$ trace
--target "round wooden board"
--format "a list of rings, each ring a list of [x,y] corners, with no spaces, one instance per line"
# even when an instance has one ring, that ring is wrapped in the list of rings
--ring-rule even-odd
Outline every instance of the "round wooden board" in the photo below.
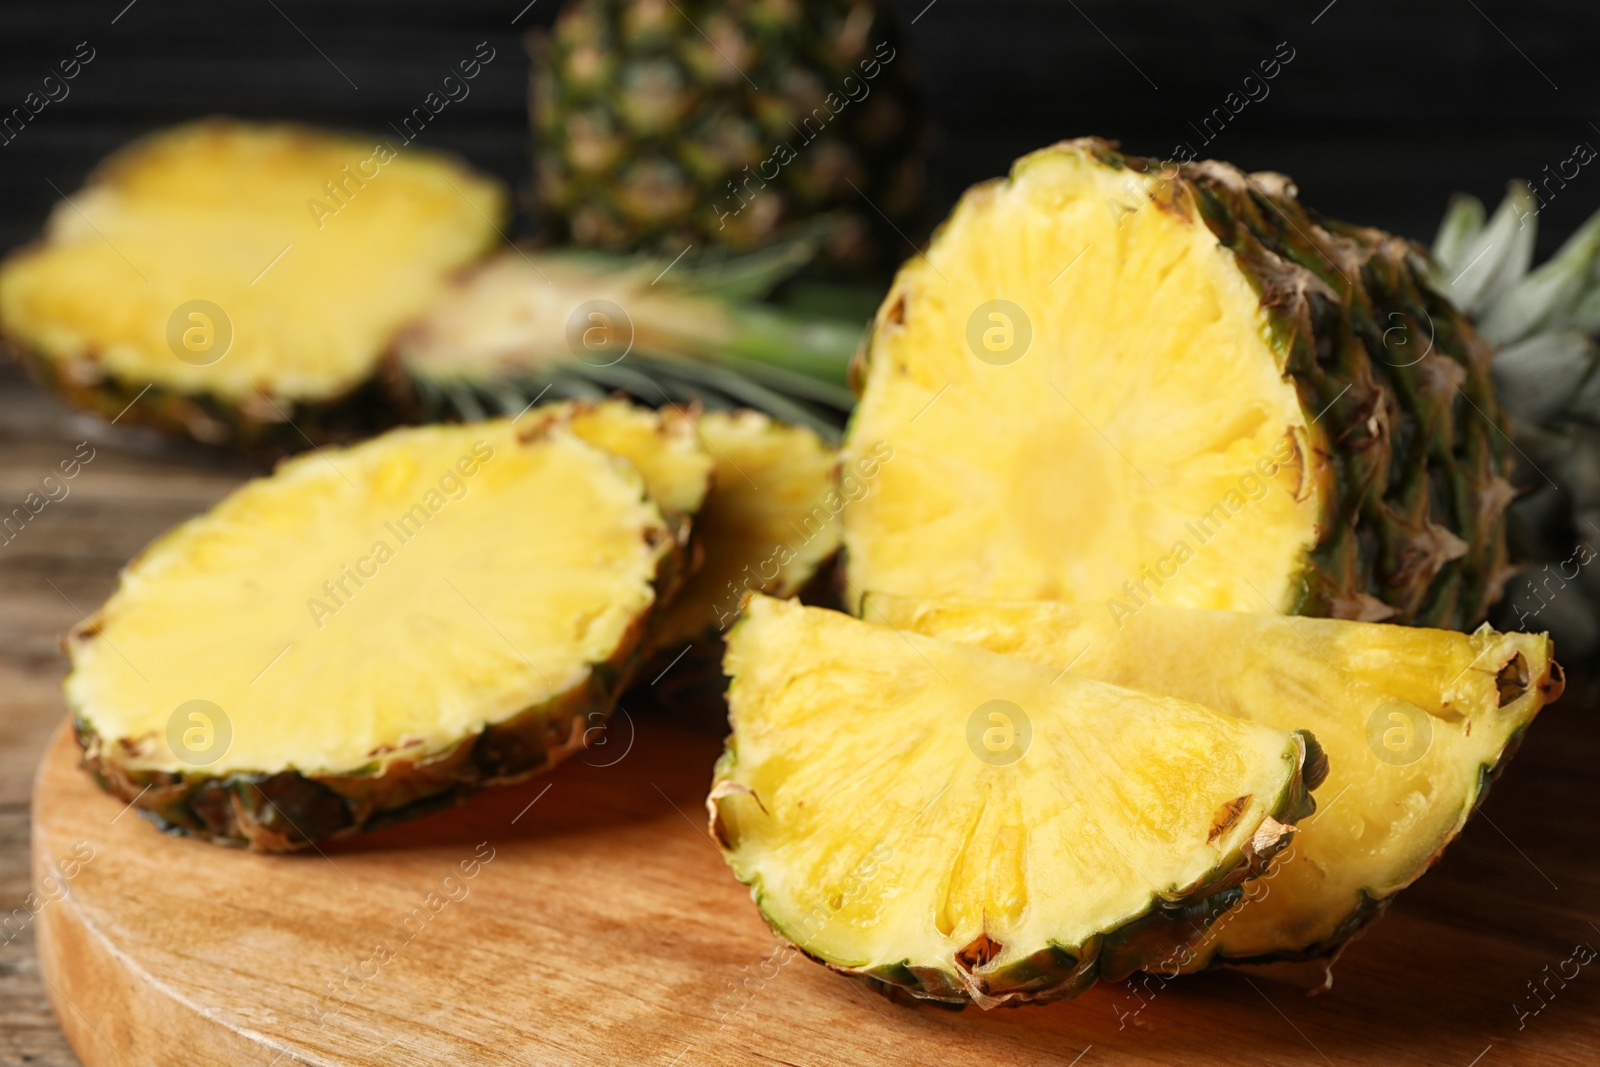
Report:
[[[225,1065],[706,1064],[1147,1064],[1258,1065],[1367,1063],[1473,1065],[1594,1063],[1600,975],[1583,974],[1519,1032],[1511,1006],[1544,964],[1559,965],[1575,940],[1600,941],[1583,921],[1595,899],[1592,863],[1545,872],[1568,882],[1557,895],[1499,837],[1462,841],[1455,870],[1433,875],[1344,957],[1335,991],[1312,999],[1260,976],[1224,973],[1173,982],[1101,986],[1075,1001],[1035,1009],[954,1012],[897,1006],[799,956],[786,957],[704,834],[703,797],[721,737],[674,724],[660,711],[614,725],[611,746],[575,761],[525,785],[488,792],[453,810],[325,849],[289,856],[256,855],[165,834],[96,788],[79,769],[71,735],[63,728],[38,771],[33,824],[35,886],[70,873],[37,916],[41,965],[60,1023],[88,1067]],[[1524,897],[1521,913],[1503,908],[1513,892]],[[1545,846],[1519,821],[1530,851]],[[1592,801],[1575,821],[1595,825]]]

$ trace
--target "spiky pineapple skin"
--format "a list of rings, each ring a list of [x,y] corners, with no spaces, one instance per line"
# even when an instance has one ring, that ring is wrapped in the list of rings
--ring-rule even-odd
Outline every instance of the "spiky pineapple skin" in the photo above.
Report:
[[[276,400],[276,407],[263,403],[250,410],[210,393],[186,392],[151,383],[142,384],[88,367],[51,359],[13,338],[0,343],[0,347],[40,387],[60,397],[69,405],[124,426],[137,426],[180,438],[188,437],[206,444],[225,445],[268,460],[303,451],[313,444],[347,444],[369,437],[407,420],[399,417],[387,391],[377,380],[365,382],[341,396],[321,401]]]
[[[131,771],[74,708],[73,732],[82,752],[82,766],[103,789],[131,805],[167,832],[264,852],[290,852],[412,818],[458,803],[488,786],[515,782],[550,768],[585,746],[588,731],[604,725],[619,698],[649,657],[648,635],[663,605],[683,582],[689,561],[687,519],[680,538],[662,553],[653,585],[656,595],[651,608],[636,619],[611,659],[593,664],[577,685],[419,761],[397,752],[378,757],[355,774],[311,776],[292,769],[268,774],[215,775],[204,772]],[[67,641],[93,633],[97,616],[91,616]]]
[[[535,66],[530,102],[539,160],[536,182],[544,223],[555,238],[617,250],[647,248],[675,255],[691,243],[743,249],[765,244],[788,223],[837,211],[840,223],[829,257],[847,265],[871,264],[904,243],[894,229],[911,225],[923,197],[927,133],[920,90],[893,13],[879,0],[753,0],[732,4],[659,0],[578,0],[563,11],[549,37],[532,38]]]
[[[1492,347],[1479,336],[1469,319],[1426,283],[1427,254],[1419,245],[1381,231],[1332,220],[1301,204],[1291,179],[1269,171],[1250,175],[1221,161],[1172,162],[1123,154],[1113,141],[1082,137],[1041,150],[1016,162],[1011,175],[968,191],[972,198],[1051,153],[1081,153],[1110,168],[1159,179],[1151,204],[1187,220],[1194,210],[1258,292],[1271,342],[1306,414],[1311,437],[1308,461],[1327,486],[1317,536],[1285,610],[1297,614],[1470,630],[1483,620],[1513,572],[1507,558],[1505,511],[1512,497],[1512,446],[1490,374]],[[851,382],[860,397],[866,386],[876,336],[898,314],[904,295],[897,279],[852,364]]]

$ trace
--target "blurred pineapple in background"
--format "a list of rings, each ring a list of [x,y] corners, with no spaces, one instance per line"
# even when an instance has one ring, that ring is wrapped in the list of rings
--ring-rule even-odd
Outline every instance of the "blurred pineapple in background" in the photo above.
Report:
[[[1521,469],[1516,483],[1525,490],[1508,512],[1508,531],[1521,574],[1509,581],[1495,621],[1504,629],[1553,632],[1568,658],[1589,659],[1600,647],[1600,340],[1600,213],[1590,216],[1546,263],[1533,267],[1540,200],[1526,183],[1514,180],[1492,217],[1477,198],[1460,194],[1452,200],[1434,243],[1435,285],[1475,319],[1480,333],[1499,347],[1492,366],[1499,396],[1511,422]]]
[[[559,15],[551,33],[533,38],[535,68],[531,107],[536,136],[536,182],[541,220],[552,239],[619,251],[643,250],[672,256],[692,245],[746,251],[769,244],[794,223],[829,212],[835,219],[825,258],[843,267],[888,266],[903,256],[923,201],[928,133],[918,81],[893,13],[879,0],[574,0]]]

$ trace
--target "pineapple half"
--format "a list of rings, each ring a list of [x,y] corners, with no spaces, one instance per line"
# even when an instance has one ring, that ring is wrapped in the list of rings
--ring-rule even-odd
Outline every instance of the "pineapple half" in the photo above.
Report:
[[[534,399],[599,398],[620,390],[646,404],[695,403],[710,409],[761,408],[789,422],[809,426],[837,444],[838,427],[854,399],[846,384],[847,369],[860,337],[860,323],[818,315],[802,316],[757,303],[755,299],[813,257],[815,239],[804,237],[744,257],[710,256],[680,262],[579,252],[514,249],[492,257],[453,279],[438,301],[400,332],[391,355],[388,377],[397,405],[419,419],[480,419],[488,413],[516,414]]]
[[[708,800],[712,833],[772,928],[815,959],[893,995],[985,1008],[1075,996],[1101,977],[1114,979],[1167,957],[1203,931],[1290,838],[1289,824],[1314,810],[1309,794],[1326,768],[1312,736],[1223,716],[1182,700],[1141,694],[983,650],[875,626],[839,613],[756,595],[728,639],[732,731]]]
[[[586,731],[602,722],[644,653],[649,621],[684,565],[678,530],[646,493],[646,481],[632,465],[586,441],[566,421],[525,428],[501,420],[471,425],[398,430],[360,445],[297,457],[157,540],[125,569],[118,591],[66,641],[72,667],[65,690],[87,767],[103,786],[174,830],[269,851],[288,850],[431,809],[486,784],[511,780],[551,765],[582,744]]]
[[[916,595],[1080,600],[1130,613],[1147,604],[1306,614],[1465,628],[1479,621],[1509,575],[1504,536],[1509,444],[1489,374],[1489,349],[1447,300],[1422,283],[1423,251],[1379,231],[1329,221],[1300,205],[1289,179],[1213,163],[1165,164],[1123,155],[1103,140],[1065,141],[1020,159],[1008,177],[970,189],[926,252],[902,267],[858,360],[859,404],[844,448],[847,461],[888,443],[896,454],[872,495],[844,514],[850,588]]]
[[[701,641],[726,631],[736,618],[745,595],[754,591],[787,598],[801,591],[838,550],[839,534],[838,514],[866,484],[858,472],[837,472],[837,454],[808,429],[779,423],[758,411],[706,412],[695,424],[715,463],[713,486],[697,516],[696,531],[703,553],[701,565],[666,609],[653,642],[664,654],[674,654],[688,642]]]
[[[56,207],[41,241],[12,255],[0,269],[0,330],[40,380],[82,407],[214,442],[235,442],[268,450],[300,450],[309,441],[348,436],[389,422],[373,375],[397,328],[437,297],[449,272],[475,260],[494,243],[508,203],[500,185],[439,154],[298,127],[209,120],[177,127],[136,142],[107,159],[81,190]]]
[[[1331,765],[1316,815],[1300,824],[1292,848],[1191,951],[1170,961],[1169,971],[1194,971],[1210,964],[1317,960],[1324,985],[1340,948],[1433,863],[1461,830],[1540,708],[1559,696],[1563,682],[1547,635],[1496,633],[1486,625],[1473,634],[1346,621],[1152,606],[1125,620],[1116,620],[1101,606],[1048,602],[939,601],[869,594],[867,615],[906,630],[976,645],[1083,677],[1192,701],[1277,728],[1309,728],[1325,748]]]

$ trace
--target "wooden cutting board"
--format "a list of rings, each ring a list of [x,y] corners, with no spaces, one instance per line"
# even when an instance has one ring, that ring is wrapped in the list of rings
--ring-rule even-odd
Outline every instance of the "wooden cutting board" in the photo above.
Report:
[[[1484,1067],[1600,1063],[1600,964],[1583,968],[1519,1026],[1513,1005],[1536,1006],[1524,984],[1547,977],[1581,940],[1600,947],[1599,818],[1590,717],[1549,711],[1495,797],[1445,861],[1344,956],[1334,991],[1314,998],[1259,976],[1223,973],[1136,988],[1132,982],[1099,987],[1077,1000],[1041,1008],[960,1012],[897,1006],[799,957],[786,958],[704,833],[702,799],[721,740],[714,726],[692,730],[659,711],[620,719],[606,746],[538,781],[481,795],[460,809],[296,856],[259,856],[164,834],[89,782],[63,729],[37,775],[33,833],[35,884],[56,898],[36,916],[40,961],[56,1013],[75,1050],[89,1067],[149,1065],[588,1064],[953,1064],[1444,1065]]]

